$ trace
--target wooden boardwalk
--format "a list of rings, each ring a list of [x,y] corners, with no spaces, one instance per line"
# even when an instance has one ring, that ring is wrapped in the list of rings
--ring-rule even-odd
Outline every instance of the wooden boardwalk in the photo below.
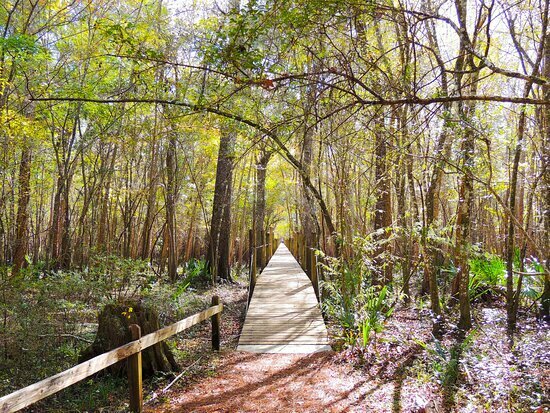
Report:
[[[308,277],[285,245],[281,243],[270,261],[258,278],[249,307],[239,341],[237,350],[262,353],[310,353],[330,350],[326,328],[312,284]]]

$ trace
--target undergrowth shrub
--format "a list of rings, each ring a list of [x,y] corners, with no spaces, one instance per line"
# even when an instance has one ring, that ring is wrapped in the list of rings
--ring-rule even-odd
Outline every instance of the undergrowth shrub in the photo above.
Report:
[[[341,337],[346,346],[355,346],[359,344],[365,347],[372,341],[376,334],[382,331],[386,320],[390,317],[393,311],[389,298],[391,291],[388,286],[372,285],[373,258],[376,245],[370,238],[362,238],[356,237],[351,246],[352,254],[349,258],[337,257],[324,257],[322,266],[324,274],[324,280],[320,283],[324,298],[322,303],[324,312],[338,324],[342,330]],[[322,251],[316,253],[322,256]]]
[[[184,267],[184,271],[183,280],[182,284],[194,288],[203,288],[210,284],[211,280],[208,268],[207,262],[204,258],[198,259],[193,258],[187,262]]]
[[[427,357],[429,372],[443,387],[455,386],[459,376],[460,360],[464,351],[471,346],[476,330],[472,330],[464,339],[458,340],[450,345],[446,345],[434,336],[432,342],[425,342],[421,340],[413,338],[413,340],[425,350]]]
[[[380,288],[380,286],[372,286],[366,289],[364,298],[361,300],[364,304],[361,310],[362,314],[361,315],[362,322],[360,327],[363,346],[366,346],[371,340],[373,332],[375,334],[380,333],[383,329],[385,321],[390,317],[393,312],[394,307],[391,307],[387,301],[388,290],[387,286]]]
[[[205,304],[186,289],[190,282],[183,281],[174,285],[159,279],[147,261],[127,259],[109,255],[92,257],[89,267],[82,270],[66,270],[54,272],[45,272],[42,265],[30,265],[13,277],[8,266],[0,266],[0,356],[0,394],[9,392],[70,367],[77,363],[79,352],[93,341],[96,329],[97,313],[105,304],[135,300],[144,300],[156,308],[165,322],[172,322],[198,308],[203,309]],[[188,277],[194,282],[204,275],[204,263],[194,262],[186,267]]]
[[[470,273],[469,288],[469,296],[472,301],[485,297],[493,291],[496,286],[504,285],[505,279],[506,263],[497,256],[487,253],[478,254],[469,260]]]
[[[10,391],[56,373],[75,364],[79,349],[92,339],[94,332],[88,328],[88,323],[95,318],[94,307],[94,299],[90,283],[86,282],[81,273],[73,272],[60,272],[44,277],[31,266],[16,276],[11,276],[8,270],[2,269],[3,277],[0,287],[0,306],[3,322],[0,328],[0,385],[5,392]]]
[[[96,297],[113,302],[120,302],[137,299],[145,292],[151,289],[154,283],[158,280],[158,276],[155,274],[147,261],[134,259],[123,258],[113,255],[99,255],[92,258],[89,267],[84,270],[82,275],[87,281],[91,282]]]
[[[544,300],[545,282],[545,276],[538,275],[536,276],[524,276],[522,281],[521,298],[525,301],[524,304],[531,306],[538,303],[538,307],[533,307],[539,311],[543,308],[539,308]],[[546,271],[543,265],[534,257],[530,257],[525,260],[524,270],[528,273],[532,273],[545,274]],[[515,281],[517,285],[517,279]]]

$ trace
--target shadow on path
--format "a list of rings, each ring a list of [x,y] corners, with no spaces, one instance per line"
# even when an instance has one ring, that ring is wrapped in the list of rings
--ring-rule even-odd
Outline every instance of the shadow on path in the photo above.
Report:
[[[172,412],[339,412],[355,412],[366,411],[364,406],[366,397],[379,387],[369,385],[368,380],[336,363],[332,352],[297,355],[235,353],[228,355],[216,376],[190,387],[178,395],[171,405],[166,405],[155,411]]]

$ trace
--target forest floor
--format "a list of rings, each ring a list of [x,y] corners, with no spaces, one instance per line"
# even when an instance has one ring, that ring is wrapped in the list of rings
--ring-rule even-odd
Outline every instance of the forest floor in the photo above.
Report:
[[[506,333],[506,314],[500,298],[473,306],[474,326],[467,337],[459,337],[451,319],[447,320],[446,335],[436,340],[432,335],[430,313],[422,299],[407,307],[399,306],[386,323],[383,329],[366,348],[360,345],[361,338],[343,334],[340,326],[328,324],[331,343],[336,351],[301,355],[255,354],[235,351],[244,320],[248,284],[243,280],[236,283],[220,285],[214,289],[210,288],[187,290],[180,295],[178,313],[170,312],[172,289],[155,295],[154,301],[160,306],[164,306],[162,323],[167,324],[206,308],[213,294],[218,295],[224,304],[222,319],[222,352],[211,352],[209,323],[202,323],[167,341],[181,367],[181,372],[157,375],[144,381],[145,409],[146,413],[189,412],[219,413],[228,412],[415,412],[548,412],[550,405],[550,330],[547,324],[538,322],[532,314],[520,313],[518,334],[511,338]],[[128,412],[127,384],[125,379],[103,375],[82,382],[26,409],[33,413],[101,412]],[[63,359],[44,360],[42,370],[37,372],[29,363],[28,374],[14,384],[14,379],[28,369],[0,367],[0,385],[5,395],[17,388],[47,376],[76,364],[78,352],[88,344],[76,339]],[[62,338],[48,337],[27,341],[54,348]],[[34,352],[20,363],[34,361],[38,353]],[[92,340],[94,334],[91,330],[85,337]]]
[[[196,384],[173,396],[171,401],[146,412],[207,412],[211,413],[252,412],[365,412],[366,400],[369,396],[386,398],[384,389],[348,365],[338,363],[336,354],[331,352],[298,355],[280,354],[260,354],[237,352],[228,352],[223,358],[216,376]]]
[[[399,308],[373,343],[366,348],[353,346],[344,351],[297,355],[244,353],[235,351],[244,316],[244,289],[239,293],[224,286],[218,293],[227,304],[223,320],[224,347],[221,352],[192,363],[192,371],[162,395],[147,402],[146,413],[189,412],[219,413],[232,412],[511,412],[547,412],[549,405],[550,356],[548,352],[549,327],[538,323],[531,317],[520,322],[521,328],[513,340],[505,334],[505,310],[495,302],[475,307],[475,327],[469,335],[461,338],[452,331],[437,341],[432,335],[429,312],[421,308]],[[334,348],[341,348],[343,339],[337,336],[338,328],[330,329]],[[204,342],[208,333],[207,326],[202,332]]]

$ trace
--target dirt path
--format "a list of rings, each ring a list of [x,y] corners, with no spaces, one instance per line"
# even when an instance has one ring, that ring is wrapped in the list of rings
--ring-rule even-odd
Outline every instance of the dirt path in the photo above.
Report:
[[[506,341],[505,310],[501,308],[481,309],[476,313],[480,332],[472,332],[476,339],[465,346],[461,362],[469,367],[459,377],[448,403],[444,402],[445,390],[440,383],[442,368],[446,366],[437,350],[448,354],[455,341],[452,335],[443,338],[437,348],[431,338],[431,324],[428,314],[419,314],[415,308],[406,308],[396,311],[375,343],[362,352],[350,350],[301,355],[248,353],[235,351],[242,326],[246,296],[244,287],[237,289],[233,286],[216,290],[226,305],[222,327],[222,353],[213,353],[209,351],[210,327],[206,324],[200,325],[183,339],[178,341],[180,354],[186,354],[181,365],[189,370],[166,394],[161,394],[153,403],[147,404],[146,413],[191,412],[211,413],[278,412],[286,413],[375,412],[439,413],[446,411],[465,413],[523,411],[534,411],[532,406],[539,406],[548,400],[548,353],[544,351],[548,342],[548,329],[534,322],[522,321],[524,327],[518,336],[513,354]],[[169,381],[167,377],[166,383],[153,382],[146,393],[159,392]],[[427,351],[418,342],[424,342]]]
[[[385,356],[378,354],[375,362],[370,360],[371,369],[353,369],[353,363],[340,353],[326,352],[311,354],[261,354],[235,351],[243,320],[246,289],[220,288],[217,293],[226,305],[222,327],[222,337],[227,338],[222,344],[222,352],[204,358],[208,354],[210,331],[208,325],[197,331],[196,340],[180,340],[180,351],[193,356],[184,361],[182,366],[191,365],[200,355],[203,359],[167,392],[146,407],[145,413],[191,412],[210,413],[256,413],[279,412],[283,413],[382,412],[407,412],[414,413],[443,411],[430,408],[435,388],[433,382],[416,380],[401,373],[402,367],[410,364],[412,353],[409,347],[389,344],[380,345],[379,349]],[[404,343],[407,339],[398,334],[408,334],[408,326],[419,336],[419,324],[412,324],[406,319],[400,331],[388,330],[394,338],[399,336]],[[199,346],[193,349],[192,342]]]
[[[222,413],[245,412],[353,412],[426,411],[417,408],[417,398],[403,401],[401,389],[392,382],[385,383],[368,379],[347,365],[338,363],[334,353],[328,352],[305,355],[261,354],[238,352],[229,352],[223,356],[216,375],[170,395],[169,400],[145,411],[149,413],[180,412]]]
[[[215,377],[211,377],[189,388],[182,394],[174,395],[168,403],[148,412],[319,412],[366,411],[361,406],[361,396],[369,386],[356,374],[343,366],[335,365],[332,360],[333,354],[328,352],[307,355],[261,354],[234,352],[224,357]]]

